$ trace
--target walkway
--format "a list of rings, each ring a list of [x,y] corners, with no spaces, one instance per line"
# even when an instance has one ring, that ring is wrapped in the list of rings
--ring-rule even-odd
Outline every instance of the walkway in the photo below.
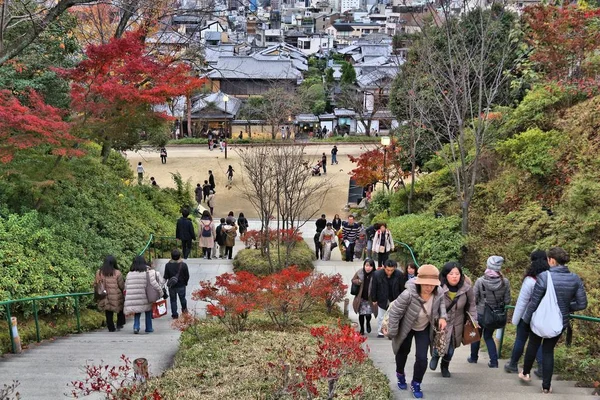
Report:
[[[64,394],[69,392],[68,383],[72,380],[84,378],[83,368],[84,364],[103,364],[118,365],[121,353],[132,359],[143,357],[148,359],[151,375],[158,375],[170,366],[178,347],[179,332],[170,327],[171,319],[167,316],[154,321],[155,333],[133,335],[131,318],[122,332],[110,333],[104,330],[65,337],[35,345],[20,355],[10,355],[0,360],[0,385],[17,379],[21,384],[18,389],[23,400],[43,400],[64,398]],[[462,347],[456,350],[455,359],[450,368],[453,375],[451,379],[442,378],[439,372],[428,371],[423,382],[423,389],[427,399],[459,399],[463,400],[500,399],[531,399],[542,398],[540,381],[536,379],[528,386],[521,385],[516,375],[505,374],[502,369],[490,370],[487,366],[487,355],[481,354],[479,364],[467,364],[468,348]],[[396,399],[412,399],[410,392],[398,390],[395,385],[395,366],[389,339],[376,339],[376,332],[371,332],[366,343],[370,349],[370,358],[389,378]],[[231,262],[227,260],[209,260],[189,259],[188,263],[191,275],[188,296],[200,280],[212,279],[216,276],[232,270]],[[327,274],[340,273],[348,285],[355,271],[362,266],[362,262],[342,263],[339,251],[332,262],[316,261],[316,269]],[[575,388],[573,382],[553,381],[554,392],[553,399],[576,399],[590,398],[591,389]],[[302,233],[308,243],[312,245],[314,223],[309,223]],[[192,303],[188,307],[204,316],[204,302]],[[356,322],[358,317],[350,309],[350,318]],[[158,268],[162,271],[166,260],[160,260]],[[411,371],[414,360],[410,359],[407,371]],[[234,249],[241,249],[240,242]],[[257,222],[251,221],[252,228]]]

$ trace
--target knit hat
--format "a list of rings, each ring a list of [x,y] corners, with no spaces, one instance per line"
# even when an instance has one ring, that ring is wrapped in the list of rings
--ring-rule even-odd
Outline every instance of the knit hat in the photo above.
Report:
[[[500,256],[490,256],[488,259],[486,264],[488,269],[499,272],[504,262],[504,258]]]
[[[417,276],[415,279],[415,284],[420,284],[440,286],[439,274],[439,271],[434,265],[426,264],[419,267],[417,272]]]

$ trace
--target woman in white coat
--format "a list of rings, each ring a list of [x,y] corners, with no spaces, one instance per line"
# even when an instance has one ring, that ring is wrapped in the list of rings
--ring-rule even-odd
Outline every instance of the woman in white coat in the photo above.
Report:
[[[381,268],[387,260],[390,253],[394,251],[394,244],[393,239],[391,233],[387,228],[387,224],[382,223],[380,227],[376,232],[373,238],[372,245],[372,250],[373,256],[374,258],[376,253],[378,256],[378,268]]]
[[[134,322],[133,329],[135,334],[138,334],[140,329],[140,321],[141,313],[145,312],[145,332],[149,333],[153,332],[152,323],[152,302],[149,301],[146,294],[146,287],[149,281],[150,286],[155,289],[158,293],[162,294],[162,289],[163,283],[159,274],[147,265],[143,256],[137,256],[134,260],[130,271],[127,275],[125,285],[125,295],[124,314],[134,314]]]

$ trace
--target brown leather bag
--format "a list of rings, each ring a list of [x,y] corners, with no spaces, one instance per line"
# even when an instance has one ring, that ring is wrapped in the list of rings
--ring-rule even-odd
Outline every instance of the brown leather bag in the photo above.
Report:
[[[463,334],[462,343],[463,345],[467,345],[481,340],[480,332],[477,326],[469,312],[465,311],[465,322],[463,330]]]

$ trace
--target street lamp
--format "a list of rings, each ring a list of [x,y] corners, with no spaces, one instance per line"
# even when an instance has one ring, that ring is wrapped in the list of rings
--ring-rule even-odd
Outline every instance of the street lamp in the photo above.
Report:
[[[387,147],[390,144],[391,140],[389,136],[382,136],[381,139],[381,144],[384,148],[384,159],[383,170],[385,177],[384,184],[387,188],[387,172],[386,165],[387,151]]]

